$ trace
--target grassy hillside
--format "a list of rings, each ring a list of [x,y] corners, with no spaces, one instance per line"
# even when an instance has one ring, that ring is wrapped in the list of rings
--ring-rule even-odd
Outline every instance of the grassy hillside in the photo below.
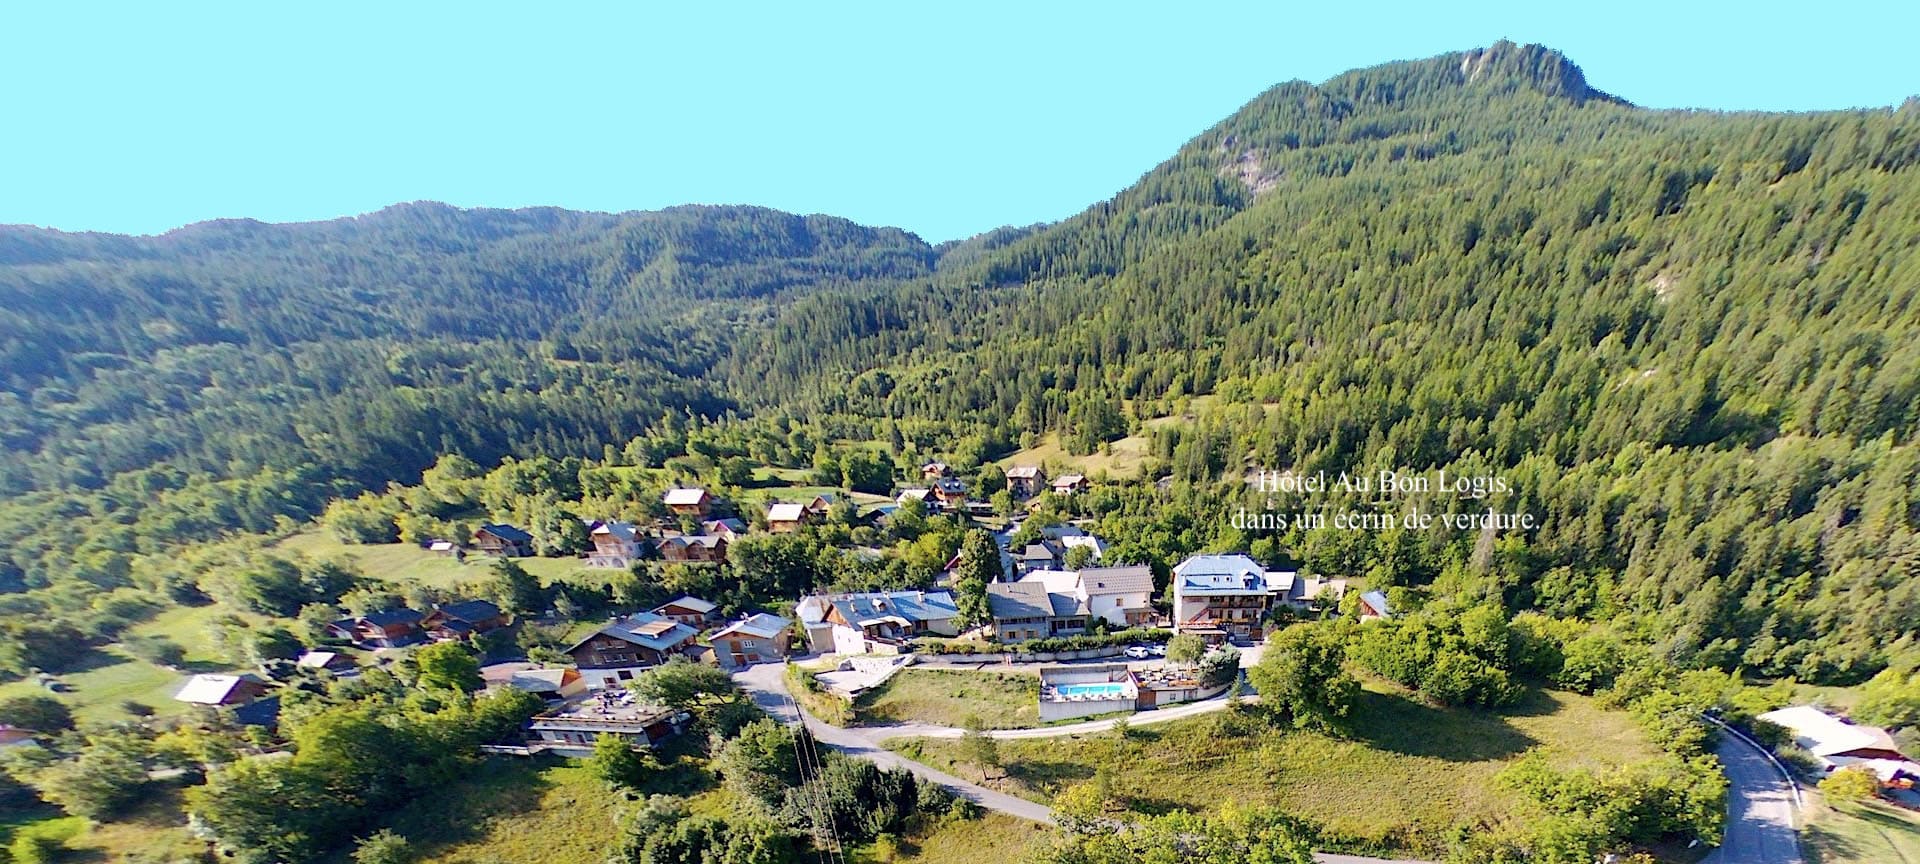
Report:
[[[1811,864],[1913,864],[1920,861],[1920,815],[1879,803],[1865,803],[1831,808],[1817,804],[1809,808],[1810,816],[1804,832],[1804,849]]]
[[[983,862],[1017,862],[1050,835],[1050,829],[1033,822],[1000,814],[988,813],[979,819],[970,821],[943,821],[888,843],[877,843],[848,851],[848,860],[857,864],[979,864]]]
[[[997,747],[1004,767],[989,784],[1043,803],[1067,787],[1091,779],[1097,769],[1111,771],[1115,790],[1132,809],[1143,813],[1212,809],[1227,801],[1274,805],[1317,821],[1337,833],[1398,848],[1432,849],[1450,826],[1507,819],[1519,800],[1492,780],[1500,770],[1532,748],[1543,748],[1560,767],[1593,767],[1637,761],[1657,756],[1626,714],[1602,710],[1591,698],[1555,691],[1536,691],[1511,715],[1427,707],[1410,700],[1385,685],[1371,682],[1356,709],[1352,738],[1268,729],[1252,721],[1243,730],[1219,715],[1133,728],[1126,738],[1110,733],[1061,739],[1004,740]],[[967,763],[962,743],[951,740],[921,739],[895,743],[895,748],[973,780],[982,776],[980,768]]]
[[[1019,465],[1055,466],[1065,470],[1052,470],[1051,476],[1072,471],[1091,477],[1104,473],[1113,480],[1138,479],[1149,455],[1150,440],[1141,436],[1128,436],[1105,444],[1096,452],[1084,455],[1072,455],[1061,445],[1058,433],[1049,433],[1035,446],[1024,448],[996,462],[1004,468]]]
[[[578,764],[498,758],[482,763],[466,781],[429,801],[422,801],[398,814],[392,827],[417,845],[421,864],[571,864],[602,861],[618,844],[618,799],[596,778]]]
[[[989,669],[961,671],[908,668],[898,672],[876,691],[863,695],[856,705],[856,720],[863,724],[914,722],[961,727],[969,717],[977,717],[984,728],[1020,728],[1038,725],[1038,679],[1030,672],[997,673]]]

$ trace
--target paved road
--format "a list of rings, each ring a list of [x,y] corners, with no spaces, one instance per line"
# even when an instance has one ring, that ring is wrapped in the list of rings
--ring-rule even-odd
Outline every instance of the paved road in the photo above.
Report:
[[[983,787],[901,756],[884,748],[859,730],[832,726],[800,711],[789,698],[784,666],[770,663],[750,667],[735,674],[735,679],[760,707],[774,717],[790,725],[804,719],[805,726],[819,743],[888,768],[905,768],[922,777],[947,788],[987,809],[1042,823],[1054,824],[1047,806]]]
[[[1125,717],[1040,727],[984,731],[987,737],[1008,740],[1066,737],[1110,731],[1119,719],[1124,719],[1133,727],[1163,723],[1226,709],[1231,701],[1227,695],[1211,698],[1129,715]],[[873,724],[839,730],[855,734],[874,744],[894,737],[959,738],[964,734],[964,729],[924,723]],[[1253,703],[1258,701],[1258,696],[1247,696],[1242,701]]]
[[[1723,845],[1704,859],[1703,864],[1803,864],[1795,827],[1796,800],[1790,783],[1761,751],[1732,734],[1723,733],[1716,751],[1729,780],[1727,825]]]
[[[735,673],[735,680],[763,710],[785,723],[803,722],[818,742],[848,754],[872,761],[884,768],[904,768],[990,810],[1046,824],[1055,824],[1047,806],[993,790],[906,758],[881,746],[883,739],[913,734],[912,729],[936,730],[939,738],[962,731],[948,727],[907,724],[886,727],[846,728],[833,726],[809,715],[790,699],[783,664],[760,664]],[[1161,722],[1225,708],[1227,700],[1223,697],[1137,715],[1130,723]],[[993,737],[1056,737],[1111,729],[1112,720],[1026,730],[996,730]],[[1314,853],[1317,864],[1430,864],[1418,861],[1397,861],[1327,853]],[[1182,714],[1172,713],[1180,709],[1191,709]]]

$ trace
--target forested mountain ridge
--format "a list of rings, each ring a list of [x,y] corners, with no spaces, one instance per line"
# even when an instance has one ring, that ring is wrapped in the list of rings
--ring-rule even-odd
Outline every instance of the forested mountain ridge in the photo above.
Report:
[[[491,211],[412,203],[354,219],[286,226],[235,220],[195,225],[156,237],[129,238],[0,227],[0,364],[5,374],[9,489],[93,483],[161,460],[204,471],[322,462],[341,475],[374,484],[416,473],[442,448],[477,451],[488,458],[541,446],[596,448],[594,440],[629,437],[663,409],[723,410],[724,397],[684,383],[703,374],[732,327],[749,326],[765,303],[795,291],[872,278],[902,278],[932,272],[933,249],[906,232],[753,208],[690,207],[620,216],[555,210]],[[594,386],[621,389],[627,402],[595,409]],[[491,418],[487,430],[459,418],[477,412]],[[352,443],[368,434],[388,436],[382,445]],[[558,406],[550,396],[560,390],[580,391]],[[542,411],[564,415],[542,429]],[[545,357],[589,366],[555,367]],[[258,447],[233,444],[265,434]]]
[[[1641,110],[1590,88],[1576,67],[1544,48],[1501,46],[1349,73],[1318,86],[1289,82],[1267,92],[1112,199],[918,287],[812,296],[790,307],[765,339],[735,352],[734,377],[828,412],[903,424],[935,417],[1000,442],[1053,428],[1084,451],[1129,423],[1178,411],[1187,395],[1210,394],[1231,407],[1154,433],[1153,449],[1178,480],[1208,486],[1253,464],[1331,470],[1402,467],[1509,471],[1522,491],[1512,503],[1549,517],[1492,585],[1508,604],[1630,622],[1675,659],[1819,678],[1865,675],[1920,625],[1920,488],[1913,445],[1920,407],[1920,113],[1909,108],[1792,115]],[[1372,572],[1383,584],[1442,579],[1450,539],[1423,537],[1430,558],[1411,568],[1391,546],[1405,538],[1360,538],[1324,546],[1295,533],[1280,544],[1296,554],[1319,546],[1327,572]],[[808,375],[822,363],[843,363],[855,386],[816,386]],[[1186,542],[1234,549],[1252,538],[1197,528]],[[1218,489],[1193,500],[1198,522],[1225,518]]]
[[[681,208],[656,214],[466,211],[424,204],[319,226],[204,225],[154,239],[0,230],[0,357],[8,371],[0,418],[8,440],[0,487],[19,494],[0,523],[1,577],[115,579],[84,561],[151,551],[156,543],[311,516],[329,495],[412,478],[439,453],[594,456],[648,430],[663,413],[730,414],[771,440],[888,440],[903,465],[924,454],[960,454],[967,465],[1056,431],[1079,453],[1131,431],[1151,437],[1155,469],[1175,477],[1173,491],[1132,490],[1090,516],[1155,564],[1200,548],[1258,548],[1317,570],[1618,623],[1680,662],[1840,680],[1869,674],[1920,625],[1920,496],[1913,437],[1920,428],[1920,113],[1910,108],[1792,115],[1644,110],[1591,87],[1578,66],[1544,47],[1500,45],[1272,87],[1112,198],[1058,224],[1004,230],[935,249],[902,232],[743,208]],[[1472,536],[1248,536],[1224,527],[1240,473],[1250,464],[1333,469],[1442,467],[1509,474],[1519,491],[1497,505],[1539,512],[1545,525],[1488,553]]]
[[[212,342],[292,343],[317,338],[434,336],[456,338],[535,337],[611,315],[648,319],[694,299],[759,299],[793,287],[880,277],[903,278],[930,272],[936,255],[925,243],[901,230],[869,228],[828,216],[805,217],[752,207],[680,207],[652,213],[602,214],[543,208],[520,210],[465,210],[426,201],[328,222],[271,225],[244,219],[199,223],[154,237],[121,237],[0,225],[0,299],[5,301],[7,388],[19,393],[38,380],[77,373],[73,355],[103,352],[141,359],[163,349]]]

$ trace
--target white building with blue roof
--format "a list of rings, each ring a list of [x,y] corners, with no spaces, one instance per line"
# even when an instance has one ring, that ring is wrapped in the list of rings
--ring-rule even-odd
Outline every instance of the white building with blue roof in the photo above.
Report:
[[[1210,554],[1190,557],[1174,568],[1172,578],[1174,592],[1174,628],[1176,632],[1200,635],[1212,642],[1236,640],[1258,641],[1264,637],[1264,620],[1274,598],[1278,574],[1269,574],[1265,567],[1245,554]]]

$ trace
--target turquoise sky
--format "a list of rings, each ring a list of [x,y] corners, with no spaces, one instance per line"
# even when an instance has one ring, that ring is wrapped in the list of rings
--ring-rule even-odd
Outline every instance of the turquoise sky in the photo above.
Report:
[[[1664,3],[1300,4],[784,3],[453,4],[13,2],[0,11],[0,222],[147,234],[217,216],[299,221],[359,213],[404,200],[437,199],[464,206],[554,205],[595,210],[649,209],[679,203],[749,203],[904,227],[936,242],[996,227],[1062,218],[1119,190],[1189,138],[1274,83],[1296,78],[1319,81],[1350,68],[1484,45],[1502,37],[1559,48],[1583,67],[1591,84],[1646,106],[1792,110],[1893,105],[1920,91],[1920,3],[1717,4]]]

